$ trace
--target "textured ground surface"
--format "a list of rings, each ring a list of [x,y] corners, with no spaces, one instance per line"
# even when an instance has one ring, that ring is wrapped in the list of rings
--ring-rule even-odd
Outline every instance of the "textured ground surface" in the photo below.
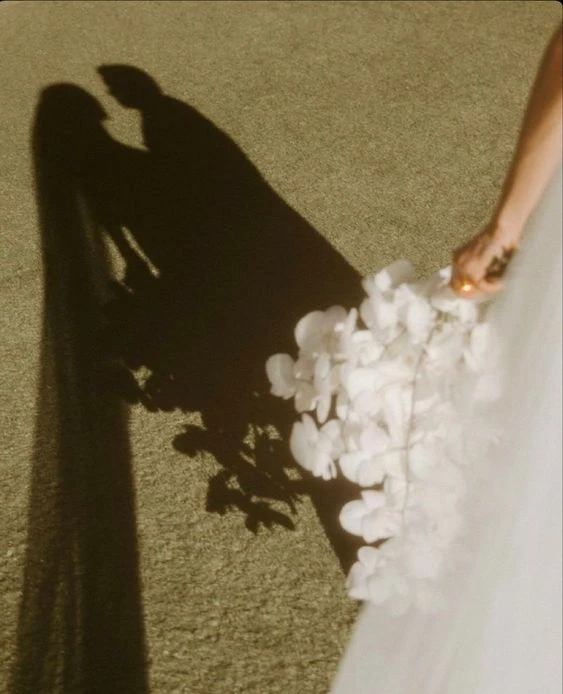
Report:
[[[556,2],[3,2],[0,6],[2,126],[0,130],[0,399],[2,447],[0,478],[0,691],[40,694],[60,693],[321,694],[326,691],[358,609],[344,595],[342,567],[350,558],[331,525],[340,497],[337,488],[302,484],[270,429],[284,414],[259,398],[261,362],[310,300],[324,305],[352,295],[357,277],[398,257],[409,257],[422,273],[447,263],[450,249],[485,221],[501,183],[531,79],[546,39],[562,14]],[[111,224],[127,228],[154,264],[174,279],[158,286],[139,268],[109,319],[98,308],[108,297],[99,253],[90,246]],[[143,146],[140,112],[123,108],[107,91],[95,69],[108,62],[140,67],[169,95],[193,108],[157,101],[148,149]],[[93,124],[93,103],[51,90],[51,104],[36,112],[42,89],[61,82],[76,84],[100,102],[109,116],[106,133]],[[110,336],[100,340],[100,329],[110,321]],[[131,372],[146,390],[136,392]]]

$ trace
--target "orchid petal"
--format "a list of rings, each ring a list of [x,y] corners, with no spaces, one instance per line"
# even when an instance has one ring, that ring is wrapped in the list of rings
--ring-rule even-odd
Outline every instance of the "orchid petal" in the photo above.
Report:
[[[295,393],[295,379],[293,373],[294,362],[290,355],[286,354],[277,354],[270,357],[266,363],[266,373],[271,385],[271,391],[272,395],[286,399],[291,398]]]
[[[339,521],[344,530],[356,536],[361,536],[362,532],[362,525],[363,519],[366,514],[365,504],[360,500],[354,500],[344,505],[339,514]]]
[[[311,352],[316,350],[322,342],[322,337],[324,333],[325,321],[325,314],[321,311],[313,311],[301,318],[297,324],[295,330],[295,341],[299,348],[307,352]]]
[[[317,397],[316,391],[312,385],[303,381],[297,381],[296,385],[295,400],[294,402],[297,413],[301,413],[311,411],[315,408]]]

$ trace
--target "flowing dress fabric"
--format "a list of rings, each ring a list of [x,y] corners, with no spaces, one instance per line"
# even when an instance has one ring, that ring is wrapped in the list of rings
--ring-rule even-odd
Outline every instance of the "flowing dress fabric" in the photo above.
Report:
[[[445,578],[448,608],[434,616],[411,612],[401,617],[391,616],[378,606],[364,605],[332,686],[330,694],[526,694],[562,694],[561,624],[562,604],[562,343],[562,254],[561,171],[560,167],[527,227],[521,249],[511,267],[505,290],[492,301],[487,316],[502,342],[505,381],[502,398],[490,413],[503,432],[501,442],[488,451],[481,473],[470,478],[465,542],[470,559]]]

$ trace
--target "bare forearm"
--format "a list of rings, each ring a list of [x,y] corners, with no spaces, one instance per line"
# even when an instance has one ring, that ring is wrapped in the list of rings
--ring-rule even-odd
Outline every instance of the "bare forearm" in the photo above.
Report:
[[[518,242],[520,234],[530,215],[539,201],[562,155],[563,103],[563,72],[562,31],[560,26],[545,51],[528,103],[515,153],[494,216],[494,225],[499,236],[509,245]]]

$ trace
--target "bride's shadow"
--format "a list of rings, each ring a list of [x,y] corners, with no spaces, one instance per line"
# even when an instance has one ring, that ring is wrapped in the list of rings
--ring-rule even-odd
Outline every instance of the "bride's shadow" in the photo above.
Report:
[[[156,82],[144,72],[129,66],[104,66],[98,69],[111,94],[125,107],[140,110],[146,151],[135,150],[113,140],[91,113],[74,113],[75,131],[66,133],[68,149],[92,216],[126,263],[124,276],[113,284],[114,297],[107,305],[104,344],[120,366],[113,381],[127,400],[141,402],[150,410],[179,410],[201,414],[201,425],[188,425],[174,438],[174,447],[192,458],[203,451],[211,453],[223,469],[209,480],[207,510],[223,514],[233,507],[244,513],[248,529],[279,524],[291,530],[300,497],[310,495],[326,532],[344,568],[350,566],[356,547],[352,538],[344,534],[337,521],[341,505],[353,495],[349,485],[341,481],[328,483],[290,472],[294,466],[286,444],[291,423],[296,417],[291,404],[270,396],[264,368],[267,357],[276,352],[294,352],[293,331],[296,321],[307,312],[337,303],[349,307],[358,303],[360,286],[358,274],[307,221],[281,199],[232,139],[193,107],[162,93]]]

